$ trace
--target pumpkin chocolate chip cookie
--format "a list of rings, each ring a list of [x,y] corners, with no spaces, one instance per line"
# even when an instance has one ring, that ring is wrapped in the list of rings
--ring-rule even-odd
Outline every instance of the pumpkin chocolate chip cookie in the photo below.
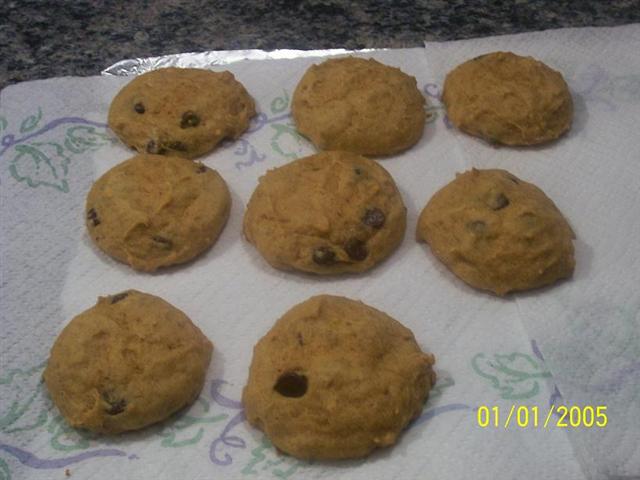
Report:
[[[304,271],[319,274],[330,274],[365,271],[373,267],[391,254],[403,239],[406,223],[406,209],[399,192],[390,174],[374,161],[353,153],[332,151],[306,157],[269,171],[262,177],[248,204],[244,219],[244,232],[246,237],[272,266],[279,269]]]
[[[473,59],[463,63],[450,72],[445,79],[443,97],[449,119],[460,130],[494,143],[516,146],[537,145],[555,140],[571,128],[573,113],[573,101],[567,85],[561,74],[534,58],[519,56],[509,52],[494,52]]]
[[[292,114],[299,132],[309,138],[320,150],[343,150],[366,155],[390,155],[409,148],[421,138],[425,123],[425,100],[418,89],[415,78],[406,74],[399,69],[382,64],[372,59],[368,60],[352,57],[325,60],[322,64],[311,66],[303,76],[293,95]]]
[[[574,234],[569,224],[551,200],[536,186],[523,181],[503,170],[473,170],[457,175],[456,179],[437,192],[429,201],[419,217],[416,236],[427,243],[436,257],[460,278],[471,286],[503,295],[509,292],[527,290],[547,285],[571,276],[575,267],[573,240]]]
[[[132,290],[113,295],[99,298],[97,304],[74,318],[62,331],[54,343],[43,378],[54,403],[71,426],[102,433],[115,433],[142,428],[162,420],[193,402],[201,391],[213,349],[212,344],[184,313],[158,297]]]
[[[307,459],[339,459],[363,457],[375,449],[393,445],[409,422],[420,414],[431,387],[435,383],[434,356],[421,350],[410,330],[386,314],[360,302],[341,297],[322,295],[311,298],[288,311],[255,346],[247,384],[243,392],[245,415],[250,424],[262,430],[278,449],[297,457]]]
[[[182,263],[191,260],[215,243],[228,218],[231,200],[226,183],[217,172],[200,163],[177,157],[144,154],[140,154],[110,169],[95,182],[87,197],[86,206],[86,225],[92,239],[108,255],[140,271],[153,271],[161,267]]]
[[[219,72],[190,68],[165,68],[146,73],[137,77],[123,88],[113,100],[109,111],[108,124],[123,142],[140,152],[175,155],[187,158],[195,158],[212,150],[225,138],[236,139],[248,128],[250,120],[256,113],[253,99],[229,71]]]

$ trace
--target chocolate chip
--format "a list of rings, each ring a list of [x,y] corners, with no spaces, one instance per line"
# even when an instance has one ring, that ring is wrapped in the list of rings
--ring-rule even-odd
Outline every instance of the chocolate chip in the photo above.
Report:
[[[139,114],[144,114],[146,110],[144,105],[140,102],[139,102],[134,105],[134,110]]]
[[[297,339],[298,343],[300,346],[304,346],[304,343],[303,339],[302,334],[298,332],[297,335]]]
[[[472,221],[467,223],[466,226],[469,230],[476,234],[482,234],[486,231],[486,227],[487,227],[485,222],[480,220],[475,220],[477,221]]]
[[[207,169],[205,165],[201,164],[199,164],[196,169],[196,173],[201,174],[199,173],[204,173]]]
[[[171,249],[173,245],[172,241],[171,240],[161,236],[153,236],[152,239],[155,243],[159,244],[160,247],[166,249]]]
[[[344,247],[347,254],[352,260],[361,261],[367,258],[368,252],[364,241],[354,238],[347,241]]]
[[[167,148],[174,150],[183,152],[187,150],[187,146],[183,143],[179,141],[174,141],[167,144]]]
[[[116,294],[112,296],[111,297],[111,304],[115,304],[124,299],[129,295],[128,292],[121,292],[123,293]]]
[[[376,208],[366,209],[364,216],[362,217],[362,221],[364,224],[376,229],[382,228],[385,222],[386,218],[384,213],[380,209]]]
[[[355,168],[354,169],[354,173],[357,175],[361,175],[363,173],[362,169],[361,169],[357,167]]]
[[[274,386],[274,390],[281,395],[285,397],[296,398],[302,397],[306,394],[308,387],[308,381],[306,376],[293,372],[288,372],[281,375]]]
[[[187,111],[183,113],[180,125],[180,127],[184,129],[187,128],[194,127],[198,126],[200,122],[200,118],[192,111]]]
[[[499,193],[499,194],[492,196],[488,202],[489,207],[493,210],[499,210],[507,207],[510,203],[508,199],[503,193]]]
[[[152,139],[147,143],[146,150],[148,153],[155,154],[162,154],[166,153],[166,149],[159,145],[156,141]]]
[[[313,260],[316,264],[323,265],[330,265],[334,263],[336,255],[334,250],[330,247],[325,246],[321,246],[316,248],[313,253]]]
[[[93,226],[97,226],[101,223],[100,219],[98,217],[97,213],[94,208],[92,208],[88,210],[87,215],[87,219],[91,221],[93,224]]]
[[[102,392],[101,395],[103,399],[108,405],[105,411],[108,415],[117,415],[124,412],[127,405],[127,401],[122,398],[116,398],[111,394],[107,392]]]

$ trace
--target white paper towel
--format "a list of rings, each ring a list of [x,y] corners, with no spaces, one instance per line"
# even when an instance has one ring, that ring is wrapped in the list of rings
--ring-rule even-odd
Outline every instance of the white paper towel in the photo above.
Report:
[[[448,43],[425,45],[430,73],[435,73],[434,82],[440,86],[446,72],[465,59],[499,49],[537,57],[564,73],[573,95],[576,110],[574,125],[567,137],[548,147],[517,150],[491,147],[456,132],[439,136],[466,166],[506,168],[543,188],[570,221],[576,233],[577,266],[573,280],[543,291],[514,296],[526,332],[536,340],[567,405],[606,406],[609,422],[605,429],[569,428],[567,432],[588,476],[592,478],[640,478],[640,243],[636,240],[640,234],[640,136],[637,131],[640,113],[640,26],[633,25],[611,29],[578,29]]]
[[[543,477],[574,479],[638,475],[638,410],[637,337],[638,333],[637,214],[638,139],[634,137],[634,117],[637,122],[639,60],[629,52],[640,42],[638,28],[570,30],[430,45],[424,48],[366,54],[415,76],[430,102],[434,117],[418,146],[401,155],[381,161],[396,179],[408,208],[408,230],[402,246],[388,261],[365,275],[326,279],[280,272],[270,268],[240,234],[243,209],[263,171],[314,151],[308,143],[295,135],[288,113],[292,90],[313,59],[239,62],[228,67],[256,98],[261,115],[247,135],[202,159],[226,178],[234,198],[230,220],[215,247],[193,263],[152,275],[137,273],[101,254],[88,239],[83,222],[83,200],[94,179],[132,154],[104,128],[108,104],[128,78],[69,78],[25,83],[6,88],[0,96],[0,270],[2,329],[0,333],[0,478],[56,478],[69,469],[74,478],[342,478],[346,479],[393,478],[516,478],[535,474]],[[239,400],[255,343],[290,306],[320,292],[355,297],[392,315],[413,330],[423,349],[436,353],[439,381],[421,416],[402,437],[398,445],[360,461],[305,463],[277,453],[263,436],[244,422]],[[131,287],[159,295],[186,312],[217,346],[202,395],[193,407],[160,425],[114,438],[90,435],[67,428],[41,386],[40,375],[54,337],[73,316],[94,304],[97,296],[116,292]],[[570,220],[577,233],[577,270],[574,280],[538,292],[501,299],[470,289],[450,274],[413,236],[417,215],[430,196],[459,172],[472,166],[505,168],[544,189]],[[548,147],[536,149],[497,149],[447,128],[437,94],[447,69],[476,54],[497,49],[508,49],[533,55],[565,73],[576,99],[576,124],[569,136]],[[566,405],[599,402],[609,407],[610,424],[603,429],[517,428],[479,428],[476,417],[478,406],[499,407],[504,418],[512,405],[537,406],[543,416],[561,392]]]

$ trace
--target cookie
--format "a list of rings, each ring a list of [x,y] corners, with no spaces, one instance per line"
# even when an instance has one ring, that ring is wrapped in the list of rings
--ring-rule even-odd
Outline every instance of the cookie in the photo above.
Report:
[[[353,153],[332,151],[306,157],[269,171],[262,177],[248,204],[244,219],[244,234],[270,264],[278,269],[295,270],[320,274],[331,274],[366,271],[391,254],[403,239],[406,223],[406,210],[399,192],[390,174],[376,162]]]
[[[70,426],[102,433],[115,433],[142,428],[162,420],[193,402],[201,391],[213,349],[212,344],[184,313],[158,297],[133,290],[129,290],[115,295],[99,298],[97,304],[74,318],[62,331],[53,345],[43,377],[51,398]]]
[[[572,275],[575,266],[573,240],[574,234],[569,224],[551,200],[537,187],[521,180],[504,170],[473,170],[457,175],[456,179],[437,192],[429,201],[419,217],[416,236],[427,243],[436,257],[444,263],[454,274],[473,287],[503,295],[509,292],[527,290],[548,285]]]
[[[313,297],[289,310],[255,346],[247,383],[243,392],[243,402],[248,422],[265,433],[277,448],[293,456],[305,459],[345,459],[365,456],[375,449],[392,445],[409,422],[420,414],[431,387],[435,383],[434,356],[421,351],[411,331],[386,314],[360,302],[337,296],[322,295]]]
[[[571,128],[573,113],[573,101],[567,85],[561,74],[534,58],[519,56],[509,52],[494,52],[468,61],[458,66],[447,75],[444,86],[442,99],[445,105],[449,120],[460,130],[493,143],[516,146],[535,145],[553,141]]]
[[[110,169],[94,183],[87,197],[86,206],[86,223],[89,234],[98,247],[113,258],[128,264],[136,270],[151,272],[159,268],[181,263],[191,260],[215,243],[228,218],[231,200],[227,185],[218,173],[202,164],[181,158],[147,154],[140,154]]]
[[[236,139],[248,128],[251,118],[256,114],[254,102],[241,83],[228,71],[220,72],[189,68],[164,68],[140,75],[130,82],[116,95],[111,104],[108,119],[109,126],[123,142],[139,152],[146,153],[175,155],[187,158],[194,158],[210,152],[224,139]]]
[[[390,155],[409,148],[421,138],[425,123],[425,99],[418,90],[415,78],[404,73],[399,69],[382,64],[372,59],[368,60],[352,57],[330,59],[309,68],[300,81],[294,93],[292,103],[292,115],[299,132],[310,139],[320,150],[343,150],[366,155]]]

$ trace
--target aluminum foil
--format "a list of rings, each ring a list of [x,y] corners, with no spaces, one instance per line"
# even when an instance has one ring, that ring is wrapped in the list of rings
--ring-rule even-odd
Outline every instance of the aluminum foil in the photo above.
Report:
[[[206,68],[216,65],[226,65],[246,60],[288,59],[308,57],[322,57],[355,53],[364,53],[373,51],[377,49],[350,50],[342,49],[306,50],[280,49],[269,51],[254,49],[244,50],[210,51],[193,53],[183,53],[154,57],[129,59],[120,61],[104,69],[101,74],[107,76],[129,76],[136,75],[156,69],[169,67],[194,68]]]

